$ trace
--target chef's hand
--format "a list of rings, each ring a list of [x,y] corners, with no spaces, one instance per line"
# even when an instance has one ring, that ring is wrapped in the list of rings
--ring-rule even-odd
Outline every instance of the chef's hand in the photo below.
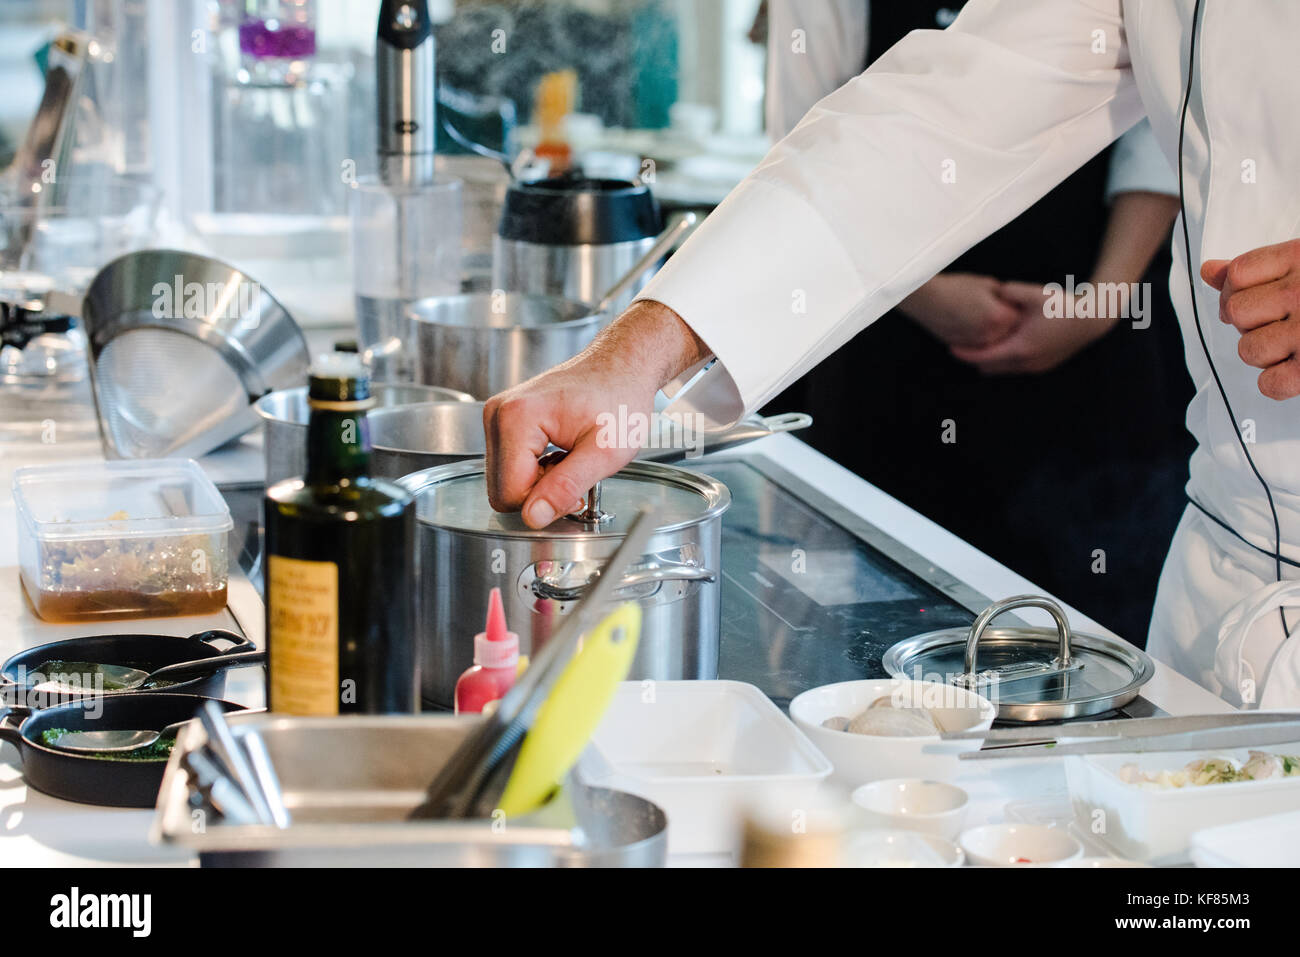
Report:
[[[1201,267],[1201,277],[1220,293],[1219,319],[1237,328],[1242,334],[1238,347],[1239,356],[1248,365],[1264,370],[1258,377],[1258,388],[1264,396],[1282,401],[1300,395],[1300,239],[1254,249],[1231,260],[1208,260]]]
[[[631,414],[651,415],[657,390],[710,354],[704,344],[672,310],[654,301],[636,302],[576,357],[487,401],[484,412],[487,455],[486,472],[490,504],[499,511],[522,510],[524,521],[532,528],[544,528],[557,517],[576,510],[593,484],[619,470],[634,458],[639,450],[625,441],[603,442],[598,421],[603,412],[617,416],[621,405]],[[570,451],[562,462],[544,471],[537,463],[549,443]]]
[[[1002,283],[993,277],[959,272],[938,274],[901,302],[898,309],[950,347],[979,348],[998,342],[1012,331],[1020,318],[1015,305],[1000,294]]]
[[[1113,328],[1119,317],[1093,318],[1049,318],[1045,312],[1047,296],[1043,286],[1024,282],[1002,283],[1001,296],[1016,304],[1018,321],[1012,332],[1000,341],[982,348],[953,347],[951,351],[956,358],[976,366],[981,372],[991,375],[1020,374],[1040,374],[1054,369]]]

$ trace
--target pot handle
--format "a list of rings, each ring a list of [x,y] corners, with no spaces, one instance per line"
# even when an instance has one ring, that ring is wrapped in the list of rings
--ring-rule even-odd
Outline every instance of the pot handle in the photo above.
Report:
[[[1039,677],[1074,670],[1079,666],[1071,658],[1071,630],[1064,612],[1057,603],[1043,596],[1021,595],[995,602],[983,611],[972,624],[968,635],[964,658],[964,673],[953,676],[954,683],[972,689],[991,680],[1008,681],[1031,677]],[[1010,611],[1030,607],[1038,608],[1048,611],[1054,620],[1058,637],[1058,653],[1049,665],[1033,662],[1003,666],[989,675],[980,676],[976,662],[978,645],[985,631],[995,618]]]
[[[191,639],[216,647],[222,655],[255,649],[256,645],[252,640],[244,636],[225,630],[215,629],[192,635]],[[223,641],[229,643],[229,647],[219,648],[217,643]]]
[[[656,583],[673,581],[690,582],[712,582],[717,580],[717,572],[701,566],[675,562],[659,562],[653,565],[630,569],[620,580],[617,587],[621,589]],[[535,597],[556,601],[577,601],[594,585],[599,573],[580,583],[573,585],[561,585],[539,576],[533,580],[530,587]]]

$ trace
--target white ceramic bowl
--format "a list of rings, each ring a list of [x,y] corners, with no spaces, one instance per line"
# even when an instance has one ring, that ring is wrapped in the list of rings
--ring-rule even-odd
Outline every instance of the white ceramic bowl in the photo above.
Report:
[[[844,866],[871,868],[937,867],[942,868],[959,867],[966,861],[963,851],[950,841],[934,835],[896,829],[870,829],[852,833],[845,843],[843,851]]]
[[[1060,866],[1066,862],[1082,858],[1083,850],[1079,841],[1062,829],[1037,824],[992,824],[969,829],[961,834],[958,843],[971,863],[980,866]]]
[[[854,790],[851,796],[859,817],[868,827],[896,828],[930,834],[952,840],[961,832],[968,805],[968,794],[961,788],[942,782],[913,779],[886,779],[865,784]]]
[[[996,716],[996,706],[983,696],[955,686],[897,678],[850,681],[821,686],[802,693],[791,701],[789,713],[794,722],[834,764],[833,782],[849,790],[867,782],[891,778],[917,778],[941,781],[955,777],[961,769],[957,756],[962,752],[979,748],[979,740],[941,741],[938,735],[907,737],[861,735],[822,727],[822,722],[831,717],[855,717],[882,696],[898,696],[901,701],[916,702],[928,708],[944,731],[988,729]]]

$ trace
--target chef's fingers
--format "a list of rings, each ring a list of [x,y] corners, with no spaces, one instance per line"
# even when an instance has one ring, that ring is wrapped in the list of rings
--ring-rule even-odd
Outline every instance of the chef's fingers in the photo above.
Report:
[[[1231,261],[1226,270],[1226,280],[1220,288],[1226,297],[1237,291],[1277,280],[1285,276],[1300,264],[1300,241],[1293,240],[1287,242],[1258,248],[1244,253]]]
[[[503,394],[489,399],[484,406],[484,424],[486,444],[486,474],[489,502],[498,512],[519,510],[542,473],[537,461],[548,445],[548,438],[540,424],[542,417],[534,413],[530,404],[539,400]]]
[[[591,488],[599,481],[618,471],[635,456],[637,449],[605,448],[598,444],[594,430],[583,436],[563,460],[545,471],[529,493],[522,511],[524,522],[533,528],[544,528],[559,516],[575,511]]]
[[[1230,261],[1224,259],[1206,260],[1200,270],[1202,280],[1216,290],[1221,291],[1226,280],[1227,269]]]
[[[1239,356],[1248,365],[1262,369],[1267,369],[1291,358],[1300,346],[1300,323],[1294,320],[1272,322],[1248,332],[1239,339],[1238,348]]]
[[[1288,279],[1254,286],[1229,293],[1226,288],[1221,297],[1220,318],[1245,333],[1287,318],[1300,304],[1300,297]]]
[[[1258,386],[1263,396],[1280,401],[1300,396],[1300,358],[1293,356],[1285,361],[1273,366],[1261,373],[1258,380]]]

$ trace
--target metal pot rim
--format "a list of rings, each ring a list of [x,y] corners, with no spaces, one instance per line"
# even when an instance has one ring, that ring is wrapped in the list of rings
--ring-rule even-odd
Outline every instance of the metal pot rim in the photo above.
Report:
[[[376,412],[408,408],[412,406],[440,403],[482,405],[474,397],[462,391],[439,386],[429,386],[416,383],[392,383],[379,381],[372,383],[372,395],[378,397],[385,389],[400,389],[427,390],[432,393],[446,393],[444,398],[432,398],[393,405],[378,404],[372,411]],[[265,423],[305,428],[308,423],[280,416],[272,407],[287,398],[301,396],[305,403],[308,389],[307,385],[273,391],[262,396],[253,404],[254,411]]]
[[[725,485],[706,475],[670,465],[635,460],[616,474],[675,483],[700,494],[706,502],[704,510],[695,518],[657,527],[654,533],[662,534],[696,526],[721,515],[731,504],[730,492]],[[558,528],[559,520],[542,530],[472,529],[437,525],[419,520],[417,507],[417,522],[469,535],[522,540],[533,539],[585,540],[605,538],[623,538],[623,532],[592,530],[575,524],[571,528]],[[486,471],[486,459],[477,458],[414,472],[399,479],[398,483],[417,499],[426,490],[446,481]]]
[[[507,292],[504,299],[546,303],[561,308],[567,312],[574,312],[572,316],[552,322],[528,325],[514,323],[507,325],[496,326],[471,323],[440,321],[427,313],[433,303],[448,304],[467,303],[478,300],[490,300],[497,294],[489,292],[472,292],[429,297],[415,301],[407,307],[406,314],[411,321],[441,328],[471,330],[506,330],[513,329],[566,330],[603,322],[608,317],[593,304],[566,297],[533,293]]]

